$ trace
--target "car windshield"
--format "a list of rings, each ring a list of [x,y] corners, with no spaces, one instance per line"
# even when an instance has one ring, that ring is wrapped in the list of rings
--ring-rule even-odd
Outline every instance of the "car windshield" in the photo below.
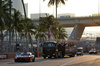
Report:
[[[53,43],[45,43],[44,42],[43,47],[55,47],[55,44]]]
[[[97,51],[95,50],[91,49],[93,50],[89,50],[92,51]]]
[[[21,54],[21,56],[28,56],[30,55],[26,53],[22,53],[24,54]]]

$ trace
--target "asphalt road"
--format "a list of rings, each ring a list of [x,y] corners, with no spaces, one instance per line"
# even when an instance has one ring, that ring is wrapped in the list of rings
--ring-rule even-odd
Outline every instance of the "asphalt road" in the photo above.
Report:
[[[61,58],[55,59],[56,58],[48,59],[43,59],[42,57],[36,58],[36,61],[34,62],[17,62],[15,63],[13,59],[10,59],[6,60],[8,59],[4,60],[0,60],[0,66],[100,66],[100,54],[95,55],[95,54],[92,55],[86,54],[82,56],[69,57],[67,56],[63,57],[65,58]]]

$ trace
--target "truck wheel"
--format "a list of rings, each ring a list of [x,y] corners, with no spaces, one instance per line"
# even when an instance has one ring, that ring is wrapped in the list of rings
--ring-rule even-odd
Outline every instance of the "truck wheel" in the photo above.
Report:
[[[74,55],[69,55],[70,57],[74,57],[76,55],[72,54]]]
[[[72,57],[75,57],[75,54],[73,54]]]
[[[46,59],[46,57],[43,58]]]
[[[64,58],[64,54],[62,54],[63,59]]]
[[[58,53],[55,53],[55,58],[58,58]]]
[[[69,55],[69,57],[72,57],[72,55]]]
[[[60,58],[64,57],[62,56],[62,52],[60,52]]]
[[[52,56],[51,56],[47,58],[52,58]]]

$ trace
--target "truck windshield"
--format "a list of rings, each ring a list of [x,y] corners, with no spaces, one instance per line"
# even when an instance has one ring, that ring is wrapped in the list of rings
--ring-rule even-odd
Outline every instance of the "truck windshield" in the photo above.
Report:
[[[43,47],[55,47],[55,44],[51,43],[45,43],[44,42]]]

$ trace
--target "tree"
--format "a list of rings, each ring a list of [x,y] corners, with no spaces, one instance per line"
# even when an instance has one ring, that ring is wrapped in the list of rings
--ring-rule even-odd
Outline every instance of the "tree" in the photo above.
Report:
[[[68,1],[66,0],[49,0],[48,6],[54,5],[55,3],[56,9],[56,20],[57,18],[57,8],[59,5],[61,3],[65,5],[65,1]],[[44,1],[46,0],[42,0]]]
[[[46,36],[44,32],[46,31],[44,31],[45,29],[40,27],[43,25],[37,25],[36,27],[36,31],[35,35],[36,41],[39,37],[41,39],[42,37],[44,41],[46,37]]]
[[[47,33],[48,31],[48,38],[50,39],[49,33],[50,33],[49,27],[50,28],[52,26],[56,25],[57,23],[55,20],[53,15],[48,15],[45,17],[41,17],[39,22],[40,28],[41,28],[43,33]]]
[[[57,33],[57,38],[60,39],[64,39],[68,38],[68,35],[64,28],[62,26],[58,26]]]
[[[16,44],[17,42],[17,34],[19,31],[19,35],[21,33],[23,29],[22,26],[23,26],[22,17],[21,13],[15,9],[14,10],[14,11],[12,15],[12,27],[11,25],[12,31],[12,40],[14,36],[15,31],[16,33]]]
[[[24,14],[25,18],[27,18],[26,11],[25,7],[24,2],[25,1],[21,0],[23,6]]]
[[[1,33],[0,33],[0,36],[1,36],[1,44],[2,44],[2,48],[3,48],[3,41],[6,34],[4,33],[4,30],[7,28],[7,26],[5,26],[7,23],[10,22],[10,19],[12,19],[10,18],[10,14],[9,14],[9,8],[8,9],[9,5],[10,5],[7,0],[0,0],[0,31]],[[5,35],[4,35],[5,34]]]
[[[36,33],[34,31],[36,27],[35,26],[32,20],[28,18],[27,18],[22,20],[23,24],[23,35],[27,38],[25,39],[29,39],[31,43],[31,47],[32,45],[32,40],[31,35]],[[28,44],[27,42],[27,46],[28,48]]]

